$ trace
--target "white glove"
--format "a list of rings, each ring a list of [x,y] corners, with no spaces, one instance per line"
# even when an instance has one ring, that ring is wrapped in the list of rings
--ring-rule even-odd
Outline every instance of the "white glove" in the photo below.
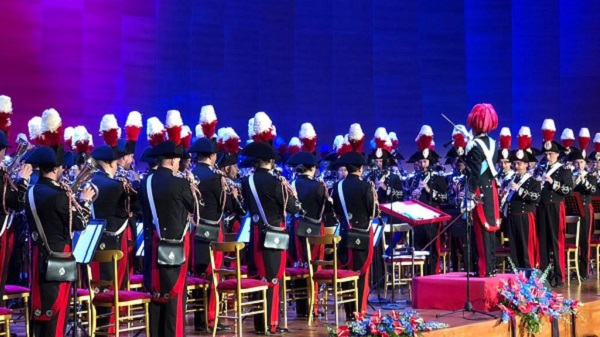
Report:
[[[476,205],[475,201],[471,199],[464,198],[461,205],[461,211],[466,212],[470,211],[474,209]]]

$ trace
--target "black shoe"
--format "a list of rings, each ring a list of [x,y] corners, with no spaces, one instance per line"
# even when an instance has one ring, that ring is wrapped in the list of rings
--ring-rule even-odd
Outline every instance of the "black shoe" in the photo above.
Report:
[[[271,335],[271,332],[269,331],[261,331],[257,330],[256,329],[255,334],[260,335]]]
[[[289,329],[278,327],[276,329],[277,334],[278,333],[288,333],[289,331]]]
[[[195,326],[194,330],[197,332],[204,332],[202,331],[206,332],[207,330],[206,326],[205,325],[203,326]]]
[[[217,327],[217,331],[229,331],[231,330],[231,326],[224,325],[222,324],[218,324]],[[209,327],[210,331],[212,331],[213,327]]]

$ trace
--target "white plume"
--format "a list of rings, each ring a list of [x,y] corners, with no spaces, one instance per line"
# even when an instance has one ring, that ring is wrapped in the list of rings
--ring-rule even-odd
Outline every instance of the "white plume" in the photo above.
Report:
[[[119,127],[116,118],[113,114],[107,114],[102,117],[102,119],[100,125],[100,132],[107,131],[113,129],[119,129]],[[119,133],[119,138],[120,136],[120,131]]]
[[[253,127],[254,131],[254,135],[267,131],[271,130],[273,126],[272,122],[268,115],[264,112],[257,112],[254,117]]]
[[[501,129],[500,136],[511,136],[511,133],[510,128],[506,127],[504,127]]]
[[[215,110],[213,106],[211,105],[204,105],[206,106],[202,106],[200,114],[199,122],[202,124],[207,124],[212,122],[217,119]]]
[[[333,145],[333,150],[336,150],[340,148],[344,142],[344,136],[340,135],[337,135],[334,140]]]
[[[181,135],[181,138],[184,138],[191,134],[191,130],[188,125],[184,125],[182,128],[180,135]]]
[[[594,138],[593,141],[595,143],[600,143],[600,132],[599,132],[597,133],[596,133]]]
[[[195,128],[195,136],[197,139],[202,138],[206,137],[205,136],[203,132],[201,124],[197,124]]]
[[[588,128],[581,128],[579,133],[579,137],[585,138],[589,138],[591,137],[590,132]]]
[[[348,135],[348,139],[351,140],[359,140],[363,138],[364,136],[364,134],[361,127],[359,123],[353,123],[355,124],[351,124],[350,127]]]
[[[380,127],[376,129],[374,136],[374,138],[385,140],[386,140],[390,137],[389,136],[386,129],[384,127]]]
[[[432,129],[429,125],[423,125],[420,130],[418,135],[415,141],[418,141],[421,136],[433,136],[434,135]],[[433,146],[433,143],[432,144]]]
[[[317,136],[316,132],[312,124],[310,123],[303,123],[301,126],[299,133],[299,138],[302,139],[312,139]]]
[[[28,123],[29,139],[34,139],[40,137],[40,136],[42,132],[42,118],[38,116],[36,116],[31,119]]]
[[[545,119],[543,122],[541,130],[547,130],[556,131],[555,123],[554,123],[553,119]]]
[[[73,138],[74,128],[72,127],[68,127],[64,129],[64,140],[66,141]]]
[[[254,118],[250,118],[248,122],[248,135],[251,139],[255,134],[254,129]]]
[[[60,126],[62,125],[62,121],[60,115],[55,109],[51,108],[46,110],[45,110],[42,115],[42,133],[48,131],[53,132],[57,131]]]
[[[230,139],[234,139],[235,138],[239,139],[240,138],[237,134],[233,128],[229,127],[219,128],[217,135],[218,135],[218,139],[224,142]]]
[[[131,111],[128,115],[125,126],[132,126],[139,127],[141,128],[143,126],[141,113],[137,111]]]
[[[301,147],[302,144],[299,138],[297,137],[292,137],[288,145],[289,147],[298,146],[296,147]]]
[[[531,133],[530,128],[526,126],[522,126],[519,130],[518,136],[526,136],[531,137]]]
[[[575,138],[573,130],[569,128],[565,128],[562,133],[561,136],[561,140],[574,140]]]
[[[156,117],[152,117],[147,120],[147,135],[151,135],[158,134],[164,132],[165,128],[161,121]]]
[[[170,128],[178,126],[183,126],[183,123],[180,112],[177,110],[168,110],[167,113],[166,121],[165,126],[166,128]]]
[[[395,132],[390,132],[388,135],[390,139],[391,140],[395,141],[398,140],[397,135]]]
[[[0,112],[7,113],[11,114],[13,110],[12,105],[11,98],[8,96],[4,95],[0,95]]]
[[[84,141],[89,141],[91,137],[88,132],[86,128],[83,126],[78,126],[74,128],[73,132],[72,143],[72,147],[74,151],[76,148],[76,143]]]

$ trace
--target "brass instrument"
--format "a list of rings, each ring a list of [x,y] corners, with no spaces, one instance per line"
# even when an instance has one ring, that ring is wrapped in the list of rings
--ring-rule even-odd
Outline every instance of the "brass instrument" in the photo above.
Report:
[[[500,199],[499,208],[501,210],[503,210],[507,201],[511,191],[510,186],[514,181],[517,176],[515,172],[510,180],[510,182],[500,190],[499,195]]]
[[[573,176],[574,180],[573,187],[574,188],[583,183],[586,181],[586,177],[588,173],[585,169],[583,170],[575,171],[573,172]]]
[[[16,151],[11,162],[7,166],[7,171],[13,181],[16,180],[18,172],[20,168],[20,163],[22,159],[30,145],[30,143],[24,138],[20,137],[16,139],[18,143]]]
[[[75,195],[85,188],[88,187],[92,188],[95,192],[94,196],[90,202],[93,202],[97,199],[99,194],[99,190],[97,186],[90,182],[93,174],[98,171],[91,163],[86,161],[81,167],[77,175],[74,179],[69,185],[71,191],[73,195]]]

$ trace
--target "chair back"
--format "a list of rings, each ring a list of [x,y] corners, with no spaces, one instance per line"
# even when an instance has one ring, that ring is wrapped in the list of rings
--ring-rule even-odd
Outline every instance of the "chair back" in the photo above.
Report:
[[[119,250],[97,250],[92,260],[93,262],[104,263],[112,263],[113,275],[114,275],[112,279],[100,279],[100,275],[98,279],[93,279],[90,264],[87,265],[88,282],[88,286],[90,293],[90,297],[93,301],[95,294],[95,289],[102,291],[105,289],[112,289],[114,292],[114,304],[118,303],[118,289],[119,291],[118,282],[119,278],[118,271],[118,261],[122,259],[124,256],[123,252]]]
[[[578,216],[566,216],[565,223],[567,227],[570,225],[575,225],[576,227],[575,234],[569,234],[565,233],[565,239],[574,239],[576,247],[579,248],[580,225],[580,219],[582,219]]]
[[[340,236],[329,234],[321,236],[310,236],[306,237],[306,242],[308,263],[309,273],[312,280],[315,271],[315,267],[317,268],[317,272],[320,268],[332,267],[334,276],[334,282],[337,282],[338,258],[338,245],[341,240]],[[333,259],[328,261],[324,255],[321,259],[312,256],[312,247],[316,246],[318,245],[327,246],[331,246]]]
[[[245,246],[245,244],[241,242],[210,242],[210,257],[213,283],[213,287],[217,288],[220,276],[226,277],[229,276],[236,276],[237,292],[240,293],[241,287],[241,273],[240,252]],[[214,252],[222,252],[224,257],[228,253],[234,256],[229,256],[235,259],[235,268],[234,270],[222,268],[218,269],[216,268]]]

